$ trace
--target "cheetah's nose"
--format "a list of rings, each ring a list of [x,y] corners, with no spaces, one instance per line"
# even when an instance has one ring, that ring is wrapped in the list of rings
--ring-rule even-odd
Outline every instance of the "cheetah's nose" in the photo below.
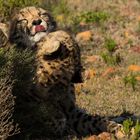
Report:
[[[37,20],[33,20],[32,25],[40,25],[42,21],[43,20],[39,19]]]

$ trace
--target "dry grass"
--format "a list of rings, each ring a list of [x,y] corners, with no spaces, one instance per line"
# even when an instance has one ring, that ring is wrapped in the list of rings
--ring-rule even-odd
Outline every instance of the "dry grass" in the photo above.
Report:
[[[83,75],[85,80],[83,84],[79,84],[75,85],[76,89],[77,104],[82,108],[92,114],[98,114],[104,116],[118,116],[123,113],[128,112],[140,117],[140,81],[139,79],[140,75],[140,71],[134,71],[128,69],[130,65],[140,66],[140,29],[140,5],[139,1],[135,0],[108,0],[104,1],[92,0],[68,0],[67,3],[68,10],[71,11],[67,14],[63,13],[59,13],[56,17],[61,17],[61,19],[57,18],[60,27],[65,29],[69,31],[74,31],[73,36],[81,31],[90,31],[92,35],[89,39],[85,39],[77,40],[81,48],[83,65],[86,71]],[[97,23],[95,22],[83,23],[72,20],[70,20],[86,12],[90,12],[107,13],[108,18],[104,21]],[[116,46],[115,50],[111,56],[119,55],[119,62],[114,65],[114,64],[105,63],[103,59],[101,54],[109,51],[104,47],[106,38],[111,38],[116,42]],[[128,80],[128,82],[125,86],[125,82],[124,78]],[[134,82],[134,87],[132,86]]]
[[[13,118],[14,107],[15,103],[14,98],[15,98],[12,94],[12,84],[10,80],[11,79],[4,78],[6,79],[0,79],[0,108],[1,106],[0,113],[0,139],[3,140],[7,139],[8,137],[16,134],[19,133],[19,128],[18,130],[17,125],[15,125],[12,116]]]
[[[140,41],[139,37],[140,35],[139,31],[140,13],[139,11],[140,5],[137,0],[116,0],[110,1],[110,0],[98,2],[98,0],[86,0],[88,1],[82,0],[75,0],[77,1],[69,0],[68,5],[72,11],[78,14],[84,11],[103,11],[108,12],[110,16],[108,20],[98,26],[94,23],[90,23],[90,28],[93,34],[91,41],[85,42],[78,42],[81,44],[82,56],[85,69],[94,69],[96,72],[95,76],[90,78],[86,79],[82,86],[76,85],[77,89],[77,104],[91,113],[96,113],[102,115],[118,115],[126,111],[133,113],[136,115],[140,115],[140,88],[139,90],[140,85],[140,81],[136,81],[136,88],[137,89],[133,90],[131,84],[127,84],[126,87],[123,79],[131,73],[135,74],[139,76],[140,75],[140,71],[135,72],[131,72],[128,70],[128,66],[133,64],[140,65]],[[120,54],[121,59],[121,63],[118,65],[111,66],[105,63],[101,57],[101,53],[107,50],[103,47],[107,36],[112,38],[117,44],[117,48],[115,52],[116,54]],[[109,67],[114,67],[116,72],[108,73],[104,76],[103,75]],[[87,56],[94,56],[99,59],[93,59],[93,61],[87,61]]]

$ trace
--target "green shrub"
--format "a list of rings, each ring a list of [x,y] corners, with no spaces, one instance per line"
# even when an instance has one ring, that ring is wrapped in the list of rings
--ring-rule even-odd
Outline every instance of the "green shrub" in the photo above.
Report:
[[[136,125],[134,127],[134,132],[135,136],[134,136],[136,140],[139,138],[140,138],[140,124],[139,120],[137,120]]]
[[[108,64],[109,65],[115,65],[119,64],[122,60],[121,55],[120,57],[120,53],[115,53],[117,44],[112,38],[107,38],[106,37],[105,42],[103,46],[106,50],[105,52],[101,53],[101,57],[103,58],[104,62]]]
[[[128,119],[123,122],[123,129],[126,135],[126,138],[130,140],[140,140],[140,124],[138,119],[135,123],[131,118]]]
[[[101,56],[105,63],[109,65],[117,65],[122,61],[121,57],[119,53],[114,55],[113,55],[108,52],[105,52],[101,53]]]
[[[15,98],[12,93],[12,89],[13,83],[10,78],[11,77],[6,76],[4,79],[0,79],[0,138],[3,140],[7,139],[8,137],[16,134],[19,133],[19,128],[18,130],[17,125],[14,124],[13,115],[15,102]]]
[[[52,12],[55,16],[58,15],[62,14],[67,15],[69,15],[70,11],[67,5],[67,1],[65,0],[61,0],[58,2],[54,2],[56,3],[49,6],[51,6],[51,10]]]
[[[104,62],[108,64],[109,65],[115,65],[116,64],[116,60],[114,56],[110,55],[108,52],[103,52],[101,55],[102,59],[103,57]]]
[[[7,53],[8,61],[9,59],[9,64],[12,63],[12,76],[16,81],[15,86],[17,87],[14,89],[22,90],[20,91],[21,93],[23,89],[27,89],[27,87],[29,87],[32,82],[32,79],[34,75],[35,67],[35,54],[32,50],[28,49],[23,50],[12,48],[14,49],[12,49]]]
[[[6,77],[7,75],[11,76],[11,67],[10,69],[11,66],[10,61],[8,59],[7,55],[7,51],[5,49],[1,48],[0,49],[0,79],[2,79]]]
[[[13,116],[15,104],[15,96],[13,94],[13,89],[16,79],[11,75],[14,73],[12,69],[13,67],[12,63],[12,59],[9,58],[13,57],[9,55],[11,52],[11,48],[8,52],[6,49],[2,48],[0,48],[0,109],[0,121],[1,119],[0,128],[0,137],[3,139],[9,138],[8,137],[16,134],[19,133],[19,129],[18,129],[16,124],[15,126],[15,121],[13,120]]]
[[[9,74],[12,76],[13,80],[18,79],[22,80],[23,81],[27,78],[32,77],[30,76],[33,71],[34,67],[34,56],[32,51],[28,49],[22,50],[18,49],[14,47],[11,47],[8,51],[5,49],[1,48],[0,51],[0,78],[4,77]]]
[[[117,43],[112,39],[110,38],[106,38],[105,41],[104,47],[111,53],[115,51]]]
[[[35,54],[32,50],[26,49],[24,50],[18,49],[15,47],[11,46],[8,51],[5,49],[1,48],[0,51],[0,80],[5,78],[6,77],[11,80],[12,84],[12,86],[9,94],[11,98],[14,95],[16,97],[14,101],[15,105],[14,104],[14,108],[12,107],[13,114],[11,114],[14,119],[14,123],[18,123],[20,128],[25,131],[28,128],[24,129],[20,126],[28,123],[29,126],[30,122],[32,125],[32,118],[27,115],[32,112],[36,112],[32,110],[38,109],[37,108],[37,103],[29,102],[30,97],[29,95],[29,91],[33,82],[33,78],[35,69],[35,59],[34,54]],[[3,89],[10,88],[11,84],[8,87],[9,81],[8,84],[6,83],[3,88]],[[2,93],[0,96],[1,97]]]
[[[95,23],[93,22],[97,23],[100,23],[106,21],[109,16],[107,13],[99,11],[100,12],[94,12],[88,11],[90,12],[85,12],[78,16],[79,20],[80,21],[88,23]]]
[[[10,97],[13,97],[13,94],[16,98],[14,100],[14,109],[12,105],[12,113],[8,112],[9,111],[8,109],[7,113],[11,114],[12,118],[15,120],[11,121],[18,124],[20,129],[20,133],[18,134],[18,138],[14,138],[17,136],[12,137],[12,139],[34,139],[39,138],[43,136],[44,137],[49,134],[45,131],[48,129],[48,125],[46,125],[46,116],[49,115],[45,110],[46,109],[42,109],[44,105],[44,102],[41,102],[37,97],[32,94],[31,93],[31,89],[33,85],[33,79],[35,72],[36,68],[35,57],[35,52],[29,49],[25,49],[25,50],[11,46],[8,51],[5,49],[1,49],[0,54],[0,79],[4,79],[3,78],[8,76],[8,79],[9,77],[12,83],[13,81],[12,87],[8,86],[8,84],[4,85],[3,89],[9,87],[10,89]],[[1,93],[1,92],[4,93],[2,89],[0,92],[0,98],[1,98],[1,94],[3,98],[4,97]],[[7,102],[10,100],[6,101],[2,99],[2,102]],[[8,132],[4,135],[4,138],[6,134],[6,137]],[[3,125],[1,128],[4,129]],[[6,93],[5,97],[7,97]]]
[[[125,120],[123,123],[123,129],[126,135],[129,137],[130,135],[131,130],[133,126],[133,121],[130,119],[132,118]]]
[[[125,86],[128,84],[130,84],[133,90],[135,91],[136,88],[135,88],[138,81],[137,82],[136,75],[131,73],[131,74],[128,75],[123,78]]]

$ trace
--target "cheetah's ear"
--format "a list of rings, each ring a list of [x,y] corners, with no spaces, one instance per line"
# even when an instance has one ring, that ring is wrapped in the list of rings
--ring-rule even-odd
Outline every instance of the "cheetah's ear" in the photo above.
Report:
[[[62,46],[60,42],[56,40],[57,41],[55,41],[50,44],[48,43],[46,47],[46,50],[44,55],[44,59],[47,60],[52,60],[56,59],[61,56],[62,48]]]
[[[59,49],[61,45],[60,46],[60,41],[56,40],[53,40],[49,42],[48,43],[46,47],[46,51],[48,52],[45,52],[49,55],[57,51],[58,49],[59,51]]]

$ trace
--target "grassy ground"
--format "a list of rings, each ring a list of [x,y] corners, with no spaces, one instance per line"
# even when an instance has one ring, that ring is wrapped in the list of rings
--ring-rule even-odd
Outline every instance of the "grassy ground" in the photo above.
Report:
[[[62,3],[53,8],[52,11],[53,14],[58,23],[59,27],[70,32],[73,36],[78,42],[81,48],[82,59],[85,70],[83,74],[84,79],[84,83],[75,85],[76,89],[77,104],[82,108],[92,114],[98,114],[104,116],[118,116],[123,113],[128,112],[140,117],[140,50],[140,1],[136,0],[108,0],[104,1],[92,0],[73,0],[65,1],[61,0]],[[137,138],[131,138],[134,139],[138,139],[139,135]],[[79,33],[84,32],[82,35]]]
[[[84,83],[75,85],[76,89],[77,104],[88,112],[92,114],[96,114],[110,116],[114,116],[119,115],[125,112],[135,113],[134,115],[140,116],[140,60],[140,0],[108,0],[104,1],[94,0],[51,0],[53,1],[46,0],[42,0],[44,8],[48,9],[53,15],[58,23],[58,27],[67,31],[71,33],[74,38],[76,39],[80,46],[81,50],[81,55],[83,64],[85,71],[83,74],[84,79]],[[19,6],[18,0],[14,2],[16,3],[7,6],[7,9],[11,10],[15,6]],[[89,31],[84,33],[79,40],[79,32]],[[7,14],[7,10],[5,10],[3,15]],[[0,12],[2,9],[2,5],[0,5]],[[25,0],[25,6],[28,5]],[[0,18],[0,21],[3,21],[3,18]],[[36,0],[32,1],[36,3]]]
[[[74,38],[79,32],[83,31],[90,30],[92,35],[88,41],[83,39],[79,41],[80,46],[82,51],[82,58],[85,70],[84,77],[84,83],[80,85],[76,85],[77,97],[77,104],[91,113],[97,113],[101,115],[118,115],[124,112],[130,112],[140,116],[140,101],[139,103],[140,95],[140,82],[139,80],[140,72],[139,68],[140,64],[140,24],[140,10],[139,12],[140,5],[139,1],[135,0],[115,0],[111,1],[109,0],[98,2],[98,0],[78,0],[74,1],[70,0],[66,3],[68,8],[66,13],[61,13],[58,8],[56,11],[53,11],[55,16],[58,21],[60,27],[65,29],[69,31],[74,31],[73,34]],[[111,53],[107,47],[105,46],[109,46],[107,39],[115,42],[115,49]],[[77,21],[73,20],[76,16],[81,20]],[[78,30],[74,30],[74,26],[75,24]],[[106,56],[110,58],[106,60],[103,54]],[[59,12],[59,15],[55,15],[57,11]],[[96,14],[98,12],[98,20]],[[66,15],[68,18],[64,19]],[[118,59],[114,60],[117,56]]]

